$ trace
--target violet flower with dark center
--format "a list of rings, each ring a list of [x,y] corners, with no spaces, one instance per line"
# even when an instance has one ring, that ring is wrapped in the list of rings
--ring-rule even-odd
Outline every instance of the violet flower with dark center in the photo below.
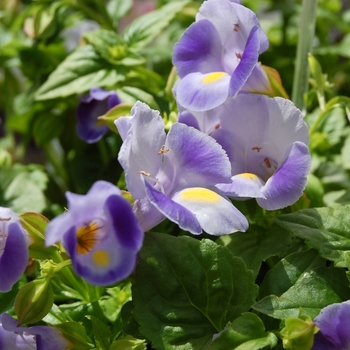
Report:
[[[18,281],[24,272],[27,266],[29,257],[28,249],[29,239],[27,232],[24,230],[18,217],[11,209],[0,207],[0,292],[7,292],[11,290],[13,285]]]
[[[212,109],[225,102],[227,98],[235,95],[240,91],[250,91],[264,93],[269,92],[271,87],[267,75],[258,61],[258,56],[268,48],[268,40],[260,25],[255,13],[243,6],[238,1],[222,0],[208,0],[203,3],[196,17],[196,21],[186,30],[174,48],[173,55],[173,63],[181,80],[177,82],[174,88],[178,103],[185,108],[194,111],[204,111]]]
[[[47,227],[46,238],[46,246],[51,245],[61,240],[64,247],[70,255],[75,272],[93,285],[109,285],[122,280],[129,276],[134,269],[138,253],[142,245],[143,239],[143,233],[129,203],[122,197],[119,189],[110,183],[97,180],[86,195],[80,195],[69,192],[65,193],[68,201],[68,211],[52,220]]]
[[[332,304],[322,309],[319,315],[316,317],[314,321],[319,328],[319,332],[315,334],[312,350],[350,350],[350,301],[344,301],[346,302]]]
[[[299,109],[297,109],[291,101],[279,97],[271,98],[263,95],[245,94],[240,94],[225,103],[220,117],[221,127],[212,133],[212,137],[220,143],[226,151],[231,162],[232,179],[231,184],[220,184],[216,186],[227,195],[234,198],[256,198],[259,205],[265,209],[272,210],[283,208],[296,202],[302,194],[305,187],[310,169],[311,160],[308,145],[308,128]]]
[[[100,140],[108,131],[108,127],[105,123],[98,120],[98,117],[103,115],[106,113],[112,108],[121,103],[121,102],[115,91],[109,91],[99,88],[91,88],[90,91],[89,96],[80,98],[82,99],[77,109],[77,131],[79,138],[89,143],[94,143]]]
[[[6,313],[0,314],[0,350],[30,350],[34,349],[41,350],[65,350],[71,349],[72,345],[68,340],[64,338],[61,332],[57,329],[53,327],[41,326],[34,326],[29,328],[18,326],[17,321],[13,317]]]
[[[134,206],[134,210],[144,230],[149,230],[160,222],[166,217],[177,224],[183,229],[195,234],[200,234],[203,230],[210,234],[221,235],[239,231],[244,231],[249,227],[246,219],[232,204],[228,199],[221,195],[219,190],[214,186],[218,183],[230,182],[230,162],[222,147],[211,137],[193,128],[180,123],[174,123],[166,136],[163,121],[158,112],[150,109],[145,103],[137,102],[132,109],[132,117],[121,117],[116,120],[116,125],[123,140],[118,159],[124,169],[128,189],[136,200]]]

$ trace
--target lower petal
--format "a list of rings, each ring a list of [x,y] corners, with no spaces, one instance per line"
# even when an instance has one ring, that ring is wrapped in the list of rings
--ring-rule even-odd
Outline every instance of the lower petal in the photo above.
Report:
[[[198,73],[190,73],[177,83],[176,94],[178,102],[184,108],[195,111],[204,111],[215,108],[225,102],[228,96],[230,77],[226,72],[215,72],[206,74]]]
[[[201,226],[194,214],[183,206],[177,203],[161,192],[155,189],[152,185],[145,181],[145,184],[147,196],[152,204],[164,215],[169,219],[174,222],[178,224],[181,229],[186,230],[194,234],[201,234],[202,232]]]
[[[193,213],[199,222],[204,231],[205,231],[209,234],[219,236],[239,231],[243,232],[248,229],[248,222],[244,215],[235,208],[230,201],[227,200],[215,192],[204,188],[200,188],[187,188],[177,193],[173,198],[174,202],[178,203]]]
[[[280,209],[293,204],[300,198],[306,185],[307,180],[307,176],[310,170],[311,159],[308,146],[300,141],[293,143],[284,162],[268,180],[262,190],[262,192],[266,199],[260,198],[257,199],[258,204],[265,209],[270,210]]]

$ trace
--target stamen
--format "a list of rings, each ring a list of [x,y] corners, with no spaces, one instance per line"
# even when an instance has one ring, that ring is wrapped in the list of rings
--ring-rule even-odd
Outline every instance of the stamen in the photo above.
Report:
[[[239,31],[239,24],[237,23],[235,24],[234,25],[234,31],[237,32]]]
[[[104,227],[101,221],[98,225],[94,220],[86,225],[81,227],[76,231],[77,241],[77,253],[83,255],[87,254],[100,242],[104,235],[101,231]]]
[[[256,146],[251,149],[254,150],[255,150],[259,153],[262,148],[263,147],[258,147]]]
[[[267,158],[264,158],[264,161],[267,167],[270,168],[271,168],[271,164],[269,158],[265,157]]]
[[[143,171],[139,171],[139,174],[149,177],[150,177],[150,173]]]
[[[165,149],[165,145],[164,145],[162,146],[161,146],[160,150],[157,154],[159,155],[169,152],[169,149]]]
[[[236,53],[236,57],[241,60],[242,58],[242,54],[240,53]]]
[[[0,221],[9,221],[12,219],[10,218],[0,218]]]

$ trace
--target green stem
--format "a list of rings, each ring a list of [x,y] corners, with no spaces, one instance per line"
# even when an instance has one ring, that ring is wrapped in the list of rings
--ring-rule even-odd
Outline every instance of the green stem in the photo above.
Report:
[[[106,145],[105,140],[102,138],[97,144],[99,151],[100,156],[102,161],[102,164],[105,166],[103,167],[107,167],[107,166],[109,162],[109,152]]]
[[[302,8],[299,31],[296,59],[293,83],[292,100],[298,108],[303,109],[304,107],[304,95],[307,90],[308,86],[309,69],[307,57],[309,52],[311,52],[313,43],[315,29],[317,5],[317,0],[304,0],[302,3]]]

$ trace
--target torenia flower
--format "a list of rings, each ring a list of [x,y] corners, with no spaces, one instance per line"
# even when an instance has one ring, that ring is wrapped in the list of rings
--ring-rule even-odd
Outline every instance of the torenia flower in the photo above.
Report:
[[[14,283],[16,283],[22,275],[28,263],[29,254],[28,251],[29,239],[26,231],[22,228],[21,223],[17,215],[11,210],[0,206],[0,292],[7,292],[11,290]]]
[[[271,88],[267,75],[258,61],[258,56],[268,48],[268,40],[260,25],[258,20],[253,12],[236,1],[224,0],[208,0],[203,3],[196,17],[196,21],[186,30],[174,48],[173,57],[173,62],[181,79],[175,86],[177,100],[184,108],[195,111],[206,111],[218,106],[224,102],[227,98],[236,95],[240,90],[265,93]]]
[[[294,203],[301,196],[306,184],[308,174],[310,170],[310,156],[308,148],[308,129],[300,112],[291,101],[279,97],[271,98],[263,95],[239,94],[238,96],[227,101],[220,117],[221,123],[221,128],[215,131],[212,135],[223,147],[228,153],[231,163],[233,177],[231,184],[220,184],[216,186],[229,196],[239,198],[256,198],[259,205],[264,208],[270,210],[280,209]]]
[[[45,350],[67,350],[71,348],[71,344],[65,339],[60,331],[54,327],[40,326],[35,326],[27,328],[25,327],[18,327],[17,322],[14,318],[6,313],[0,314],[0,350],[17,350],[15,349],[26,350],[38,349]]]
[[[143,232],[140,227],[129,203],[121,196],[121,192],[116,186],[104,181],[97,181],[85,196],[67,192],[66,196],[68,201],[68,211],[57,217],[49,223],[46,234],[46,246],[52,245],[60,239],[71,258],[74,269],[78,274],[92,284],[99,285],[108,285],[119,281],[129,276],[135,267],[137,254],[141,247],[143,239]]]
[[[118,159],[124,169],[128,189],[136,200],[134,205],[134,209],[144,230],[152,228],[166,217],[176,223],[183,229],[195,234],[200,234],[204,229],[208,234],[219,235],[246,230],[248,226],[246,218],[224,197],[218,194],[214,184],[230,181],[230,162],[222,147],[207,135],[193,128],[180,123],[173,124],[167,136],[164,131],[164,123],[158,112],[150,109],[145,103],[137,102],[132,110],[132,117],[117,118],[116,125],[123,140]]]
[[[332,304],[322,309],[319,315],[315,319],[314,321],[319,329],[314,338],[314,344],[311,350],[346,350],[350,349],[350,301],[344,301],[346,302]]]
[[[108,129],[108,126],[100,122],[97,118],[105,114],[110,109],[121,103],[121,102],[115,91],[109,91],[99,88],[91,88],[90,91],[89,96],[81,98],[81,101],[77,109],[77,131],[79,138],[89,143],[94,143],[101,139],[103,135],[107,133]]]

